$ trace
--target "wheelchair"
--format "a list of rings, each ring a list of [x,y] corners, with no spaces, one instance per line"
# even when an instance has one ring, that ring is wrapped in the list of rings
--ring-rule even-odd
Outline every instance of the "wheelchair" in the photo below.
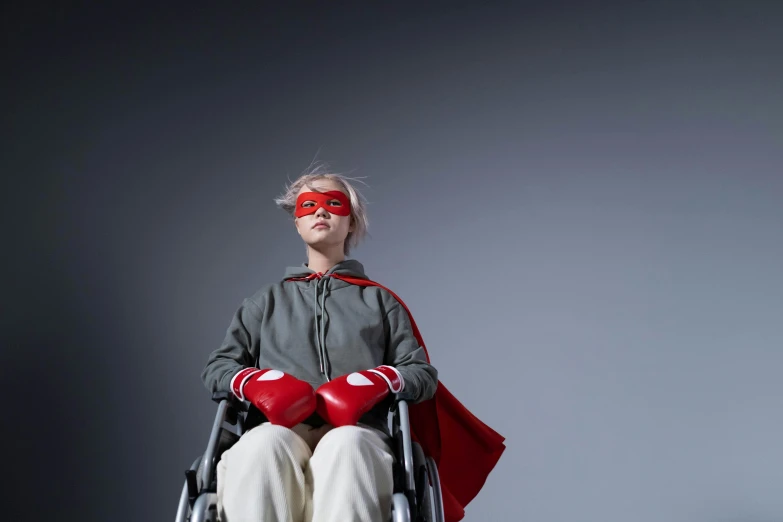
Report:
[[[411,439],[407,400],[402,395],[394,395],[390,405],[389,423],[395,460],[393,473],[394,485],[390,522],[445,522],[440,480],[436,463],[431,457],[425,455],[420,445]],[[216,392],[211,398],[219,405],[205,452],[196,458],[189,469],[185,471],[185,481],[180,497],[175,522],[217,522],[217,492],[216,466],[223,452],[232,446],[244,433],[249,409],[247,404],[240,401],[232,393]]]

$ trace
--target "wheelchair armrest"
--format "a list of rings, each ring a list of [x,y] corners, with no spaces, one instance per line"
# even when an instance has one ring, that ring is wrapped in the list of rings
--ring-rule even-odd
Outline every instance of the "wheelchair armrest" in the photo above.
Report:
[[[394,394],[394,401],[397,403],[401,401],[410,402],[412,401],[413,397],[413,395],[409,392],[402,392]]]
[[[413,454],[410,422],[408,410],[409,402],[411,402],[412,395],[404,393],[396,393],[394,397],[391,407],[393,414],[393,421],[392,436],[396,439],[401,455],[403,475],[404,477],[402,483],[408,492],[412,492],[415,487],[415,479],[413,461]]]
[[[218,404],[225,400],[227,401],[230,407],[243,412],[248,410],[248,405],[237,398],[233,393],[224,391],[220,391],[212,393],[212,400]]]

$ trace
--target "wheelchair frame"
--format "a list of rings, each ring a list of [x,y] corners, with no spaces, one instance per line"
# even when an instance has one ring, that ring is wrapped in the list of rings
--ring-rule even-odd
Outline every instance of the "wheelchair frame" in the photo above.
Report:
[[[445,522],[440,481],[437,466],[432,457],[424,455],[421,446],[411,439],[407,400],[402,395],[395,395],[390,407],[392,445],[395,456],[391,522]],[[236,442],[245,432],[245,418],[249,407],[229,392],[216,392],[211,399],[219,404],[205,452],[197,458],[185,473],[186,477],[180,497],[175,522],[217,522],[216,466],[223,452]]]

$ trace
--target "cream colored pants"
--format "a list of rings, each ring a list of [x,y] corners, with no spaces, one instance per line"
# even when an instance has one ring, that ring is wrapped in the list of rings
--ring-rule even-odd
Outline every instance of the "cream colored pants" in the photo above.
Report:
[[[336,428],[326,425],[317,429],[302,424],[290,429],[265,423],[244,434],[232,447],[225,451],[217,465],[218,517],[223,522],[389,522],[393,489],[392,467],[394,456],[383,434],[372,428],[361,426],[347,426]]]

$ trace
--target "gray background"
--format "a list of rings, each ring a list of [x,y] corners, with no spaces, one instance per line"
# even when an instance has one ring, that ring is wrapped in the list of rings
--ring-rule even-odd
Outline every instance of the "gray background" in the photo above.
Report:
[[[508,450],[467,513],[466,521],[765,522],[783,520],[783,276],[783,94],[781,8],[778,2],[537,2],[475,6],[295,8],[200,6],[183,7],[4,7],[3,166],[4,286],[2,380],[6,399],[4,509],[11,520],[171,520],[186,468],[204,447],[216,408],[198,377],[209,353],[218,346],[240,300],[304,259],[302,245],[289,218],[271,201],[315,156],[366,182],[372,236],[355,254],[372,277],[400,293],[416,317],[444,383],[478,416],[506,437]]]

